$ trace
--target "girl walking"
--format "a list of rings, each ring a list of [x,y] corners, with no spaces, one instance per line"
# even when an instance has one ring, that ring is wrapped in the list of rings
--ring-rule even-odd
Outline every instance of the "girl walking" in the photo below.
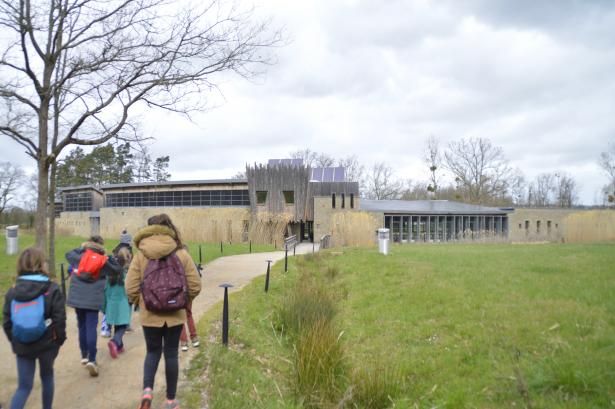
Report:
[[[131,318],[131,308],[126,295],[124,283],[126,274],[132,258],[129,248],[123,247],[117,251],[116,259],[121,267],[121,272],[113,272],[108,276],[105,291],[105,298],[104,311],[108,325],[113,327],[113,337],[108,343],[109,352],[113,359],[117,358],[119,354],[124,352],[123,336],[130,324]]]
[[[67,301],[68,306],[75,308],[79,333],[79,342],[81,353],[81,362],[93,378],[99,375],[99,369],[96,361],[97,351],[97,330],[99,313],[103,308],[105,298],[106,276],[122,271],[115,258],[105,256],[104,241],[101,236],[92,236],[88,242],[83,243],[81,247],[66,253],[66,259],[73,267],[73,273],[70,280],[70,289]]]
[[[44,254],[39,248],[28,248],[19,257],[17,267],[17,279],[15,285],[6,293],[3,311],[3,328],[17,358],[18,387],[11,401],[11,409],[23,409],[33,386],[36,364],[38,360],[42,389],[42,397],[43,409],[51,409],[54,395],[54,375],[53,366],[60,347],[66,339],[66,316],[63,296],[57,284],[53,283],[50,279]]]
[[[137,233],[134,239],[135,246],[140,250],[135,256],[129,268],[125,284],[129,302],[140,306],[140,316],[147,349],[144,366],[143,392],[140,409],[150,409],[152,400],[155,376],[162,353],[165,361],[167,409],[178,409],[179,405],[176,396],[179,366],[178,355],[180,336],[186,317],[185,306],[200,293],[201,283],[193,260],[183,246],[179,232],[167,214],[161,214],[148,219],[148,226]],[[182,309],[174,309],[173,304],[184,305]],[[174,296],[167,296],[172,288]],[[178,280],[182,283],[179,287],[175,285]],[[184,287],[178,292],[174,290]]]

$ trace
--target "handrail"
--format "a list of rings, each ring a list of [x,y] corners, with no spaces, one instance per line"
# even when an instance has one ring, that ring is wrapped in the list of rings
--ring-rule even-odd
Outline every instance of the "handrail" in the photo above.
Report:
[[[297,244],[297,236],[295,235],[291,236],[290,236],[284,239],[285,246],[286,248],[294,246]]]
[[[331,244],[331,236],[330,234],[326,234],[322,236],[320,240],[320,250],[330,248]]]

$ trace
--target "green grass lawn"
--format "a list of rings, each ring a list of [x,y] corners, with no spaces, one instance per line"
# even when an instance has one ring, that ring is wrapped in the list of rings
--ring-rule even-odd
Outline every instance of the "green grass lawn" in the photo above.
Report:
[[[6,255],[6,239],[3,234],[0,239],[0,299],[3,299],[5,291],[14,281],[16,271],[17,255],[11,256]],[[241,254],[245,254],[250,251],[249,244],[245,243],[233,244],[223,243],[223,252],[220,251],[220,243],[201,243],[203,265],[221,256]],[[87,239],[80,237],[58,237],[56,241],[56,270],[59,278],[60,264],[66,262],[64,255],[70,250],[79,246]],[[35,237],[30,234],[20,234],[19,241],[19,248],[22,250],[33,245],[35,241]],[[189,242],[187,244],[194,261],[199,263],[199,243],[193,243]],[[273,245],[262,245],[252,244],[252,252],[257,252],[274,251]],[[119,240],[105,240],[105,248],[110,252],[119,242]]]
[[[355,373],[382,373],[395,373],[398,377],[394,395],[379,407],[414,408],[497,408],[501,407],[568,408],[615,408],[615,244],[548,244],[544,245],[415,245],[393,246],[389,257],[380,256],[375,249],[345,249],[340,256],[330,253],[292,260],[288,274],[281,273],[282,262],[275,266],[269,294],[263,292],[264,277],[258,279],[243,291],[231,297],[231,346],[227,349],[219,344],[220,307],[210,311],[199,324],[200,332],[211,341],[195,359],[189,372],[190,386],[181,392],[190,408],[201,408],[202,388],[207,388],[211,408],[300,408],[308,406],[297,392],[297,349],[294,339],[280,330],[278,312],[303,273],[314,277],[335,296],[337,312],[333,321],[344,353],[338,400],[311,407],[367,407],[349,403],[335,406],[357,388]]]

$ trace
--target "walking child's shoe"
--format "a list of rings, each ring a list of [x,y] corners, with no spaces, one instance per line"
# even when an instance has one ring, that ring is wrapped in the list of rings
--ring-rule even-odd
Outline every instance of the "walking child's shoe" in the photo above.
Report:
[[[193,347],[197,348],[198,346],[199,348],[200,343],[198,337],[194,337],[191,341]]]
[[[166,403],[165,409],[180,409],[179,402],[177,399],[172,399],[174,400],[167,400]]]
[[[86,365],[89,361],[89,359],[87,358],[82,358],[80,361],[81,365]]]
[[[97,362],[93,362],[89,361],[85,366],[89,373],[91,377],[96,377],[99,375],[99,371],[98,366],[96,363]]]
[[[187,343],[183,343],[181,347],[181,350],[185,352],[188,351],[189,348]]]
[[[107,338],[111,338],[111,332],[108,330],[101,330],[100,335],[102,337]]]
[[[112,359],[116,359],[117,358],[119,353],[119,349],[115,341],[113,339],[108,342],[108,344],[109,352]]]
[[[153,390],[150,388],[144,388],[143,393],[140,405],[138,409],[150,409],[153,397]]]

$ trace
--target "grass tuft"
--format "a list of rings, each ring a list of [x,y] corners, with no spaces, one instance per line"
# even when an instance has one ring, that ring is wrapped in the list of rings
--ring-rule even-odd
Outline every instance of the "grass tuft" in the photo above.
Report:
[[[377,364],[372,367],[361,367],[353,371],[351,378],[352,385],[351,402],[352,408],[363,409],[382,409],[390,407],[394,398],[400,394],[403,388],[403,377],[402,373],[398,368]]]
[[[295,385],[297,394],[303,398],[303,403],[306,408],[319,408],[326,407],[327,402],[335,401],[340,394],[341,390],[340,382],[344,377],[345,369],[343,351],[339,337],[329,319],[318,319],[309,326],[303,328],[295,344],[294,375]]]

